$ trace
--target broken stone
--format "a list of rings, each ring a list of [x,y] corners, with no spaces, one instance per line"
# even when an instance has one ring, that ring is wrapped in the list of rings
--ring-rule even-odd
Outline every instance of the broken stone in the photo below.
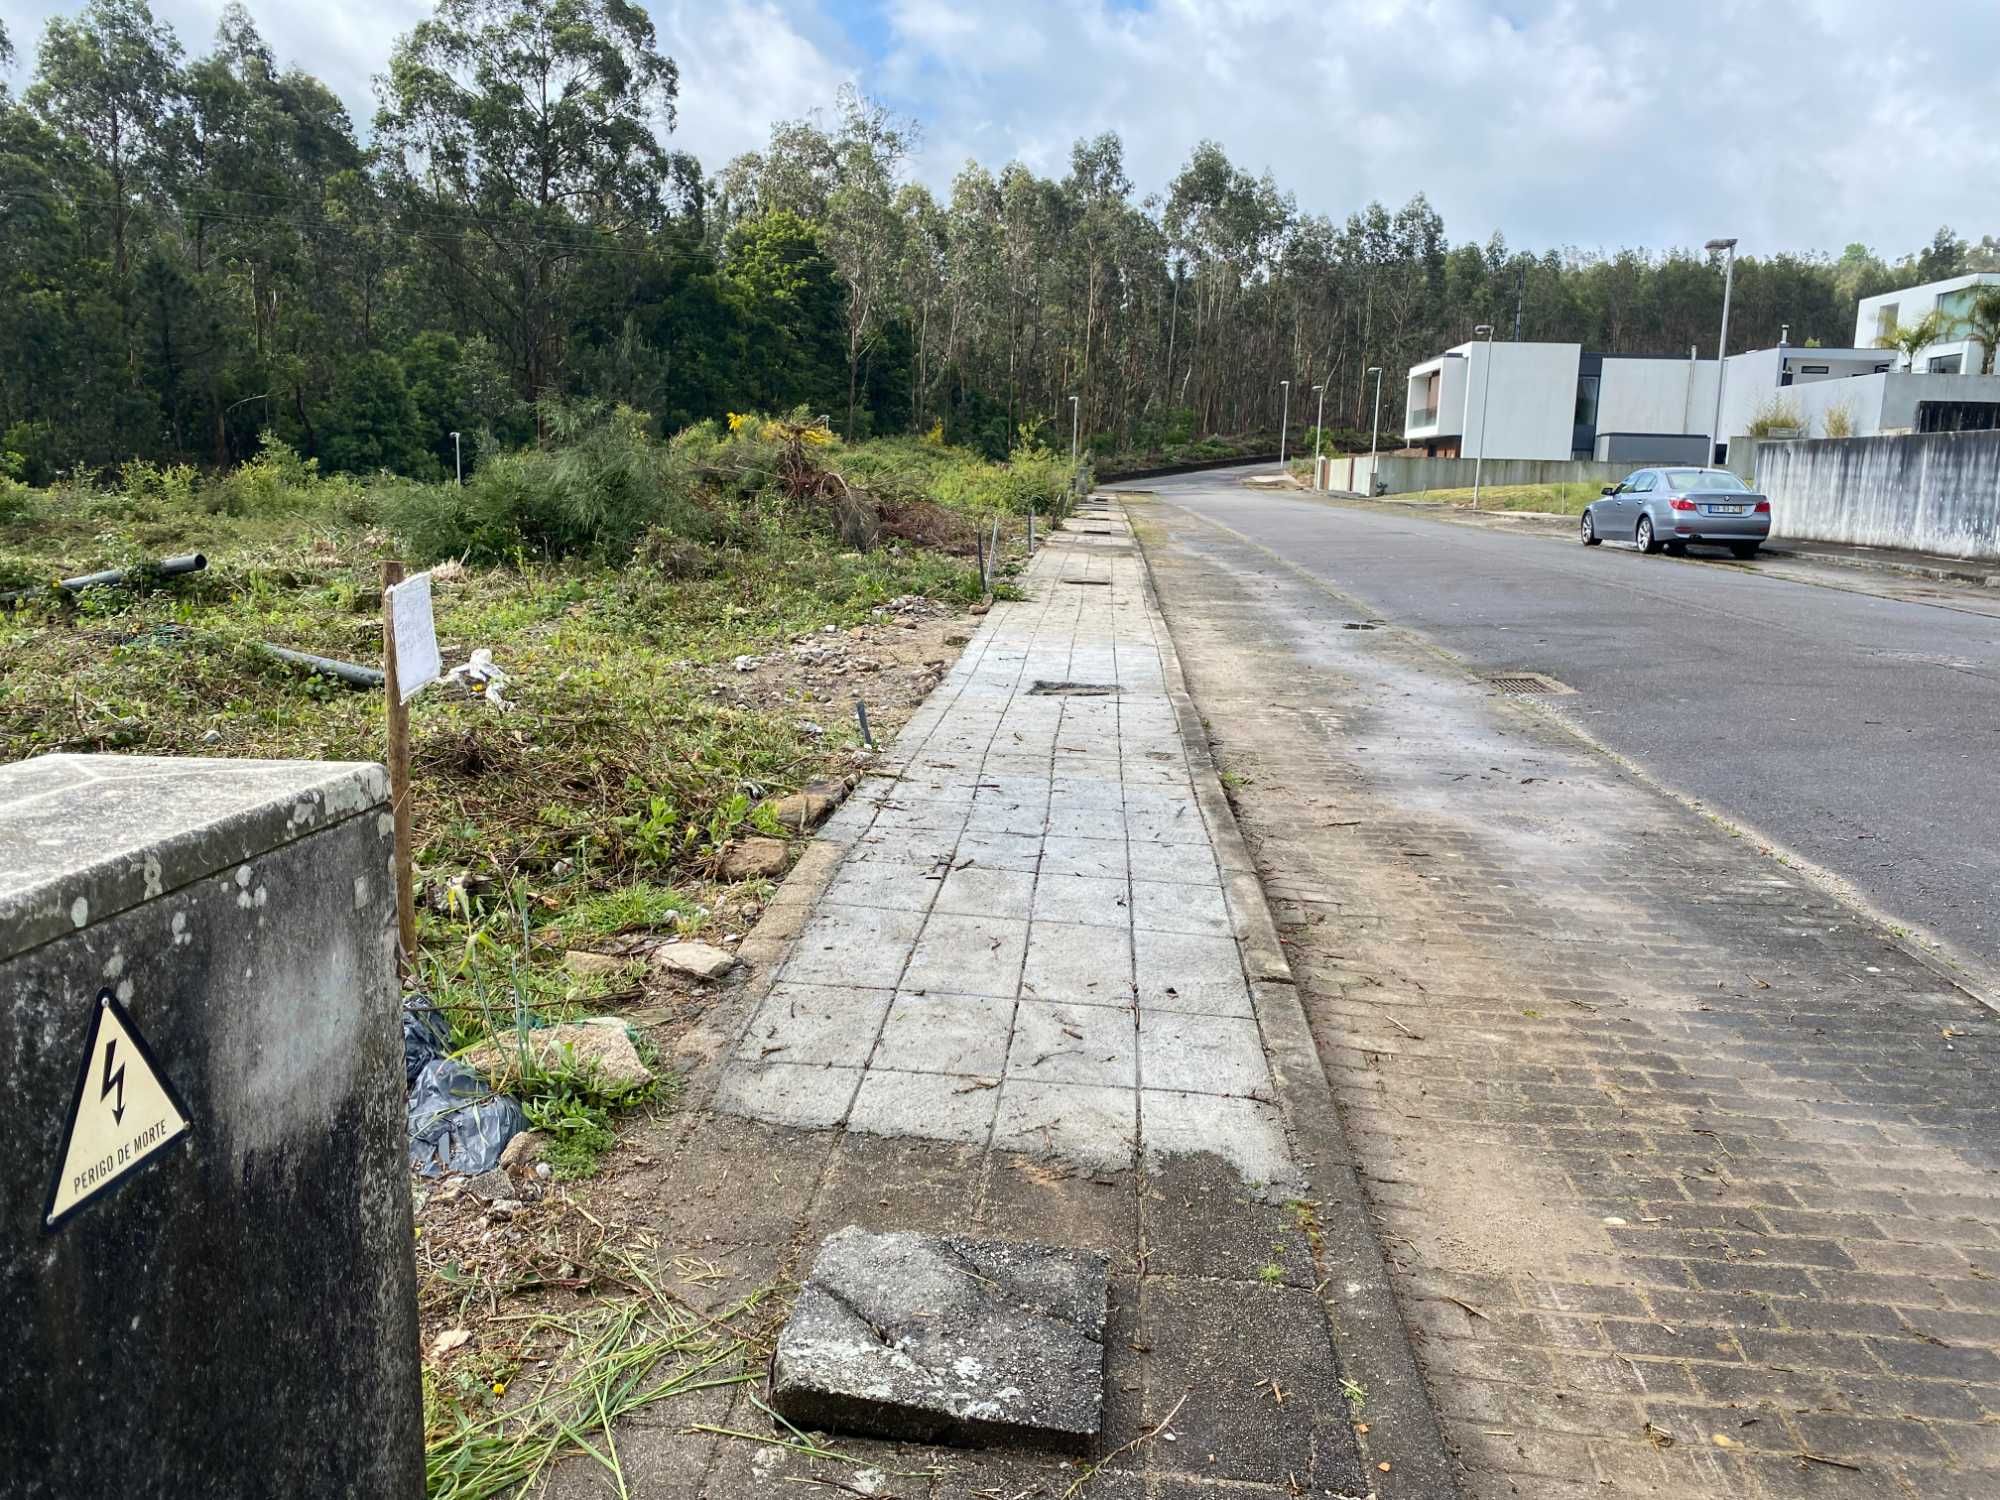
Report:
[[[782,840],[766,837],[748,837],[732,841],[723,849],[719,870],[721,877],[730,881],[783,876],[788,866],[788,845]]]
[[[969,644],[971,638],[969,634],[961,632],[949,632],[943,638],[943,643],[948,646],[955,646],[962,647]]]
[[[546,1149],[547,1138],[537,1131],[520,1131],[509,1140],[500,1157],[500,1168],[510,1174],[521,1175],[532,1173]]]
[[[564,967],[574,977],[585,978],[622,972],[632,962],[629,958],[580,950],[567,950],[564,955]]]
[[[979,1444],[1001,1441],[1083,1450],[1101,1427],[1109,1262],[1105,1253],[1050,1246],[897,1231],[878,1233],[851,1226],[827,1238],[779,1340],[772,1370],[772,1404],[796,1425],[909,1441]]]
[[[572,1068],[594,1075],[602,1086],[615,1091],[640,1087],[651,1081],[652,1074],[638,1054],[625,1023],[616,1017],[598,1017],[489,1038],[464,1052],[462,1062],[484,1075],[497,1090],[509,1088],[518,1080],[524,1055],[545,1070]]]
[[[494,1168],[468,1179],[464,1186],[465,1193],[485,1203],[492,1203],[517,1197],[516,1186],[506,1171],[500,1168]]]
[[[848,783],[838,780],[823,780],[810,783],[799,792],[766,803],[781,825],[790,830],[805,832],[815,827],[835,810],[849,790]]]
[[[737,959],[726,951],[706,943],[685,941],[667,943],[654,950],[651,957],[656,967],[702,979],[713,979],[727,972],[736,965]]]

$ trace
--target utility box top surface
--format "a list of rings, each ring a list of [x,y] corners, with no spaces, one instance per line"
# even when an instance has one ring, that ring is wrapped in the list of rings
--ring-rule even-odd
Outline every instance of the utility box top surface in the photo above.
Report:
[[[387,773],[372,763],[54,754],[0,767],[0,962],[262,854],[388,800]]]

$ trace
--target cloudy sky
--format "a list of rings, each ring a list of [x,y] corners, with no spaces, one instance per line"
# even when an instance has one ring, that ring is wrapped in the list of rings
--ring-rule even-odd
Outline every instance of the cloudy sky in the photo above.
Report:
[[[1113,128],[1126,140],[1128,170],[1142,193],[1161,190],[1197,139],[1216,138],[1241,166],[1273,172],[1305,209],[1340,216],[1376,197],[1394,207],[1419,189],[1431,196],[1455,242],[1501,230],[1514,246],[1661,247],[1734,233],[1748,252],[1839,248],[1857,239],[1892,257],[1920,247],[1942,223],[1972,238],[2000,231],[2000,2],[1932,0],[1900,8],[1877,0],[985,0],[649,0],[663,45],[681,66],[679,145],[713,168],[764,139],[769,123],[825,105],[847,80],[922,122],[918,174],[941,188],[967,157],[1060,171],[1075,137]],[[342,94],[364,128],[392,39],[428,8],[421,0],[251,0],[251,9],[281,59],[310,67]],[[193,52],[206,47],[222,0],[152,0]],[[0,12],[24,55],[48,14],[77,7],[48,0],[0,0]]]

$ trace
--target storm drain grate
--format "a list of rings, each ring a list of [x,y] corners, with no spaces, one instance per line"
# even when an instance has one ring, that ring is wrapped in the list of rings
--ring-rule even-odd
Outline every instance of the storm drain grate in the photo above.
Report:
[[[1490,685],[1504,692],[1521,695],[1565,695],[1575,693],[1574,689],[1544,674],[1536,673],[1503,673],[1492,675],[1487,679]]]
[[[1119,694],[1122,690],[1118,684],[1099,684],[1072,682],[1036,681],[1029,691],[1029,695],[1044,696],[1105,696]]]
[[[1071,578],[1062,580],[1064,583],[1077,586],[1110,586],[1112,580],[1106,579]]]

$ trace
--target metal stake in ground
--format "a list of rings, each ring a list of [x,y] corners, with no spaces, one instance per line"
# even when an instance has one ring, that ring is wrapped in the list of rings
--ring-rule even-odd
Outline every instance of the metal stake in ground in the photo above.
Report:
[[[855,710],[862,742],[867,749],[872,751],[877,748],[873,739],[864,703],[858,697],[855,701]]]
[[[992,576],[997,576],[998,565],[1000,558],[1000,531],[1001,525],[1000,520],[998,516],[993,519],[992,528],[991,543],[988,551]]]
[[[1030,557],[1033,555],[1036,543],[1036,524],[1035,511],[1031,508],[1028,513],[1027,522],[1027,552]]]
[[[989,591],[988,565],[983,531],[975,527],[975,548],[982,596]]]
[[[399,944],[399,966],[406,975],[413,964],[416,938],[412,865],[412,814],[409,770],[408,707],[399,690],[396,639],[389,588],[405,579],[405,566],[401,561],[389,560],[382,562],[384,683],[387,718],[387,765],[390,777]]]

